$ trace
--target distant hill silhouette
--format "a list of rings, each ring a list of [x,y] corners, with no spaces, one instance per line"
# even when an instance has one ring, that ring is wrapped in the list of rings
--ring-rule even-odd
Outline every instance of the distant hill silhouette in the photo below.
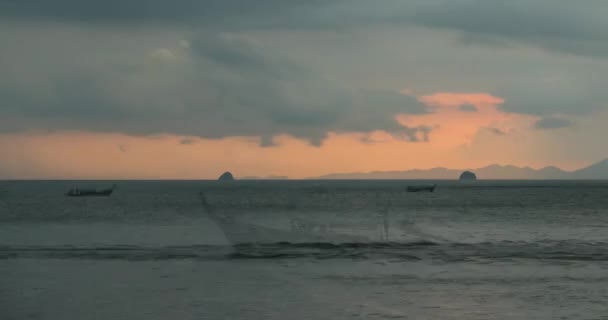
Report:
[[[220,181],[231,181],[236,180],[231,172],[225,172],[217,179]]]
[[[604,160],[587,167],[577,170],[572,173],[576,179],[608,179],[608,159],[604,159]]]
[[[459,180],[462,181],[473,181],[477,180],[477,178],[476,174],[470,171],[465,171],[460,175]]]
[[[556,167],[552,166],[539,169],[535,169],[528,167],[520,167],[509,165],[504,166],[500,165],[492,165],[472,170],[468,169],[456,169],[436,168],[425,170],[418,169],[403,171],[377,171],[365,173],[340,173],[325,175],[317,178],[320,179],[402,179],[457,180],[462,172],[466,170],[470,170],[476,174],[478,179],[491,179],[534,180],[553,179],[557,180],[586,179],[608,179],[608,158],[590,166],[574,171],[566,171]]]

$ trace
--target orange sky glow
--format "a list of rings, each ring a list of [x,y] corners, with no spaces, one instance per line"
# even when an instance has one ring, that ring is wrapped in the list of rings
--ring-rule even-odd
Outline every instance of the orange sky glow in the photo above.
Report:
[[[403,125],[412,126],[425,125],[433,128],[428,142],[412,142],[398,139],[385,132],[359,133],[330,133],[320,148],[289,136],[275,136],[276,147],[261,147],[257,137],[233,137],[214,140],[170,135],[146,136],[133,136],[115,133],[67,132],[0,135],[0,147],[8,152],[0,159],[0,173],[9,178],[88,179],[213,179],[225,171],[231,171],[238,177],[279,175],[294,178],[306,178],[331,173],[404,170],[438,167],[459,168],[475,168],[494,163],[538,167],[555,164],[571,170],[582,163],[549,163],[538,155],[542,153],[532,139],[525,138],[537,117],[503,112],[498,107],[504,100],[486,93],[437,93],[418,97],[429,109],[431,113],[419,115],[399,115],[395,118]]]

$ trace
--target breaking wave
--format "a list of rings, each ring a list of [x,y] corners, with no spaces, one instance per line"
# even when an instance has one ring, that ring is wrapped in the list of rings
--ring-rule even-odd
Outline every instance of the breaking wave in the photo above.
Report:
[[[486,262],[525,259],[541,260],[588,261],[608,261],[607,242],[564,241],[516,242],[507,241],[470,244],[460,243],[441,243],[425,241],[403,243],[395,242],[375,242],[331,243],[327,242],[301,243],[280,242],[274,243],[244,243],[228,246],[199,245],[155,247],[133,246],[110,246],[88,247],[60,246],[0,246],[0,259],[20,259],[24,258],[43,259],[74,259],[147,261],[188,259],[207,260],[307,259],[319,260],[334,259],[373,260],[389,260],[393,262],[428,260],[447,263],[465,261],[469,262],[480,261]]]

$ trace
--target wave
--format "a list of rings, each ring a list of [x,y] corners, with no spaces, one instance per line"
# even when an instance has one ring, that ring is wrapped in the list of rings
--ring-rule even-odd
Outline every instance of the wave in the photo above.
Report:
[[[368,260],[388,260],[392,262],[401,262],[426,260],[446,263],[461,262],[483,262],[521,260],[608,261],[607,242],[563,241],[517,242],[507,241],[470,244],[460,243],[441,243],[428,241],[402,242],[369,242],[333,243],[326,242],[300,243],[281,242],[273,243],[244,243],[228,246],[199,245],[154,247],[120,245],[116,246],[83,247],[65,246],[0,246],[0,259],[77,259],[145,261],[186,259],[207,260],[262,260],[285,259],[311,259],[316,260],[339,259]]]

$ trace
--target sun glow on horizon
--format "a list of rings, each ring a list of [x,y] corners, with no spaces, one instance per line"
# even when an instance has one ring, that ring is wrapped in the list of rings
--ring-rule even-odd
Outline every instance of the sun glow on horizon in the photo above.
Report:
[[[505,100],[486,93],[438,93],[418,97],[432,112],[420,115],[396,115],[397,122],[407,126],[427,126],[432,128],[428,141],[407,141],[380,130],[367,133],[341,133],[329,132],[321,146],[314,146],[307,142],[287,135],[273,137],[274,146],[262,146],[259,137],[229,137],[221,139],[210,139],[172,135],[137,136],[115,133],[94,133],[81,131],[0,135],[0,146],[6,152],[0,161],[0,174],[6,178],[96,179],[213,179],[225,171],[233,171],[239,176],[287,176],[291,178],[307,178],[332,173],[351,172],[394,171],[440,167],[455,168],[476,168],[495,163],[537,167],[551,165],[565,166],[561,163],[549,163],[539,158],[521,156],[533,154],[537,145],[520,141],[526,135],[530,135],[530,127],[538,117],[503,112],[499,107]],[[581,165],[580,163],[565,163],[566,169]]]

